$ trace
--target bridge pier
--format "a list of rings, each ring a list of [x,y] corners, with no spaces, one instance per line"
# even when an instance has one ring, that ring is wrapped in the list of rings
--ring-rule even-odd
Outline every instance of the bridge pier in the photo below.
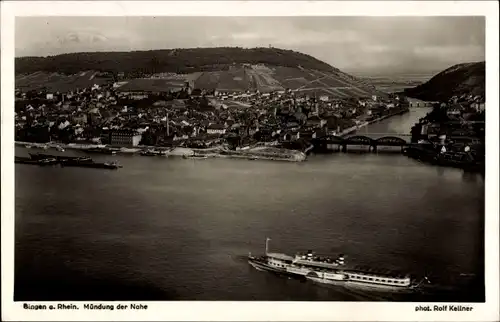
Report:
[[[327,145],[326,143],[326,148],[328,151],[335,152],[339,152],[341,149],[341,145],[339,144],[334,144],[328,143]]]
[[[374,145],[370,145],[370,151],[374,153],[377,153],[377,146],[375,143]]]

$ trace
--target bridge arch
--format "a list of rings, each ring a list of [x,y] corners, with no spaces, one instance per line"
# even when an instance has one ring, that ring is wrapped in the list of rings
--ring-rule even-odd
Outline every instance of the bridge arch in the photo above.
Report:
[[[376,140],[375,141],[377,145],[396,146],[402,146],[407,144],[409,143],[405,140],[399,137],[393,136],[384,136],[386,137],[382,137]]]
[[[349,144],[368,145],[372,145],[374,141],[372,138],[362,135],[356,135],[348,137],[345,139],[345,143]]]

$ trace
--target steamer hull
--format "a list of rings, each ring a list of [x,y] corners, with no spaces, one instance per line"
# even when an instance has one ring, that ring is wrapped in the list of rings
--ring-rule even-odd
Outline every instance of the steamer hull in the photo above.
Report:
[[[256,257],[249,255],[248,263],[259,270],[264,270],[287,275],[306,279],[317,283],[342,286],[352,288],[360,288],[393,292],[411,292],[416,290],[422,282],[416,285],[412,283],[411,279],[408,275],[404,276],[397,276],[386,274],[376,273],[371,270],[363,271],[363,270],[347,268],[344,264],[344,257],[342,254],[336,259],[314,256],[311,250],[306,254],[298,254],[294,257],[280,253],[268,253],[268,243],[270,239],[266,239],[266,256]]]

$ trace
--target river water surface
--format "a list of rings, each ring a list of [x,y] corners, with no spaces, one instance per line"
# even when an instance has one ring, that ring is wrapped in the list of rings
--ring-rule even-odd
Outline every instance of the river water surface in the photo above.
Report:
[[[222,159],[188,160],[177,158],[130,156],[91,156],[99,160],[117,160],[125,167],[117,171],[79,168],[43,167],[15,164],[16,235],[15,258],[15,300],[320,300],[324,301],[387,300],[483,301],[484,179],[480,176],[465,174],[459,170],[429,166],[397,154],[337,153],[329,155],[313,155],[304,163]],[[280,277],[250,268],[244,257],[249,253],[263,253],[265,237],[271,237],[270,250],[289,253],[311,249],[334,256],[342,252],[351,263],[429,276],[436,289],[424,295],[403,296],[317,285]],[[394,133],[408,132],[415,121],[428,111],[420,109],[369,126],[359,132]],[[16,155],[23,156],[32,151],[16,147]]]

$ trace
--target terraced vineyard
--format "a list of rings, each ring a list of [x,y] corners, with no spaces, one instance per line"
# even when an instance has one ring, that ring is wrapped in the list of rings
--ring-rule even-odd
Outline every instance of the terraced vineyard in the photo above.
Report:
[[[100,74],[93,71],[102,71],[112,75],[124,74],[128,80],[124,87],[132,90],[155,91],[168,90],[169,81],[147,79],[148,75],[158,75],[162,78],[178,74],[179,78],[187,78],[194,81],[194,88],[232,92],[253,91],[268,92],[288,89],[295,90],[302,94],[326,95],[331,98],[368,97],[375,95],[383,97],[387,94],[378,90],[368,82],[354,77],[310,56],[297,52],[275,48],[255,48],[251,49],[235,48],[194,48],[190,49],[162,50],[135,52],[83,53],[67,54],[50,57],[28,57],[16,58],[16,87],[22,90],[41,89],[63,92],[105,83],[113,80],[96,76]]]
[[[44,89],[50,92],[64,92],[91,87],[95,84],[100,85],[111,82],[111,78],[98,77],[98,72],[94,71],[85,71],[71,75],[65,75],[57,73],[37,72],[25,75],[17,75],[15,81],[15,86],[23,91],[37,90]]]
[[[349,75],[339,71],[328,72],[287,67],[277,66],[254,65],[250,66],[234,67],[226,71],[203,72],[195,80],[195,88],[216,89],[220,91],[235,92],[259,90],[261,92],[268,92],[289,89],[296,90],[301,93],[307,94],[326,95],[332,98],[363,97],[368,97],[372,95],[377,95],[383,97],[388,94],[379,91],[373,86]]]

